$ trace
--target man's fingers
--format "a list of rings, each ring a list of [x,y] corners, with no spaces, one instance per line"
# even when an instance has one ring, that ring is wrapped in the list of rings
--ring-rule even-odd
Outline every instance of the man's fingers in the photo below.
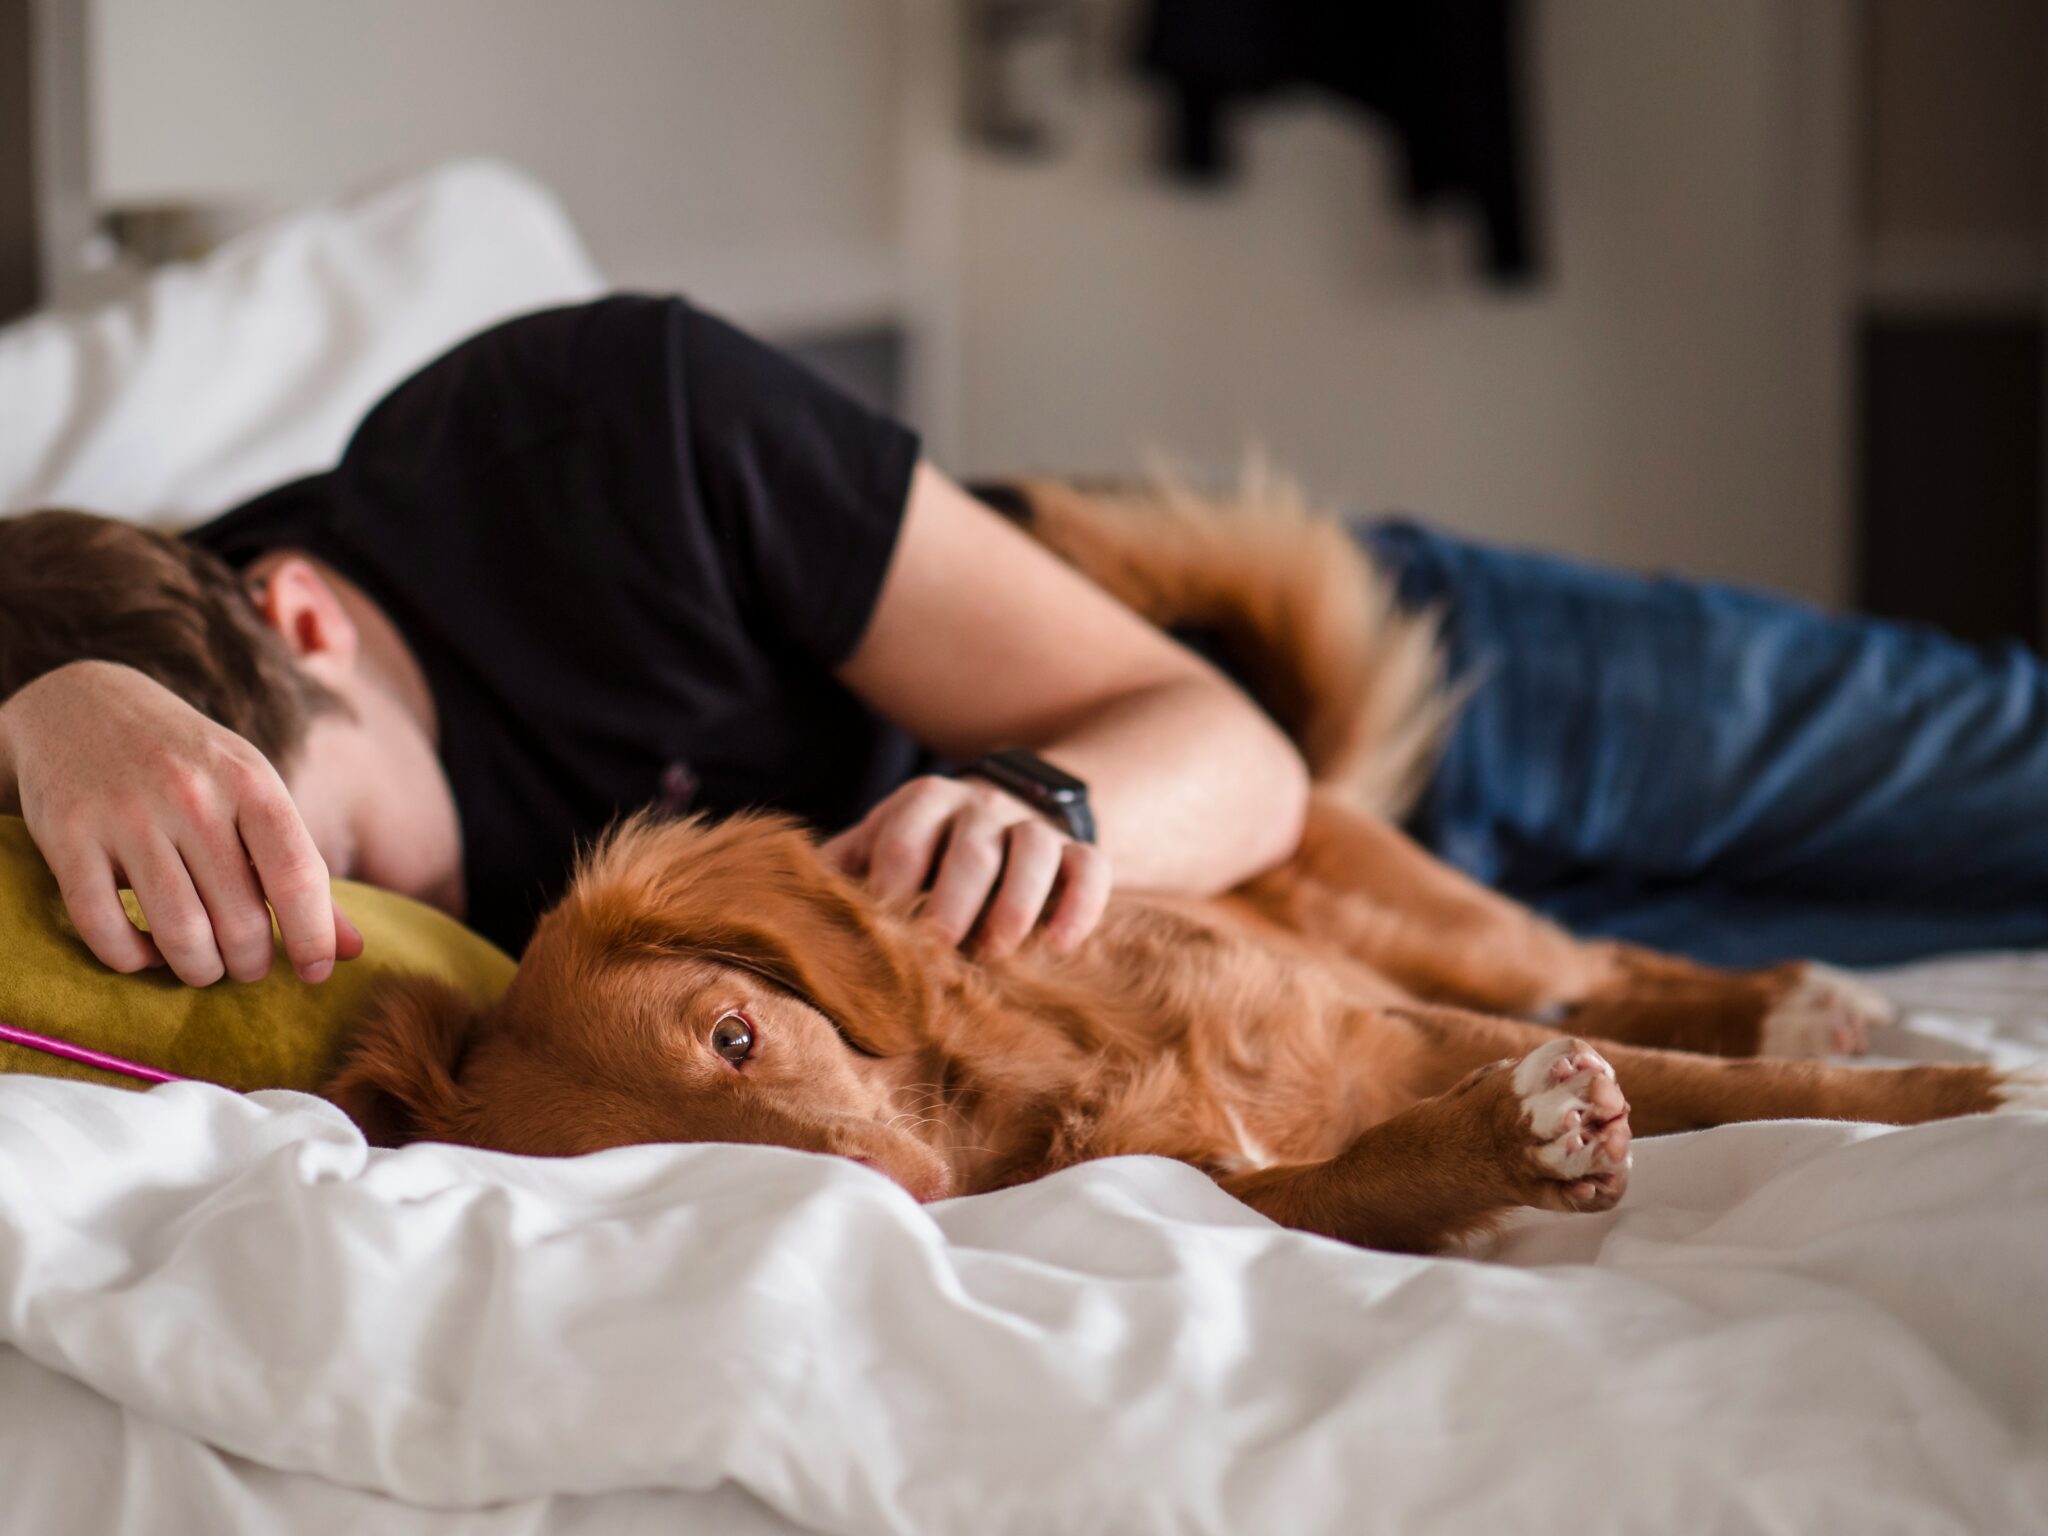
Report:
[[[243,848],[230,829],[181,841],[177,848],[210,921],[218,950],[229,976],[240,983],[261,980],[270,970],[274,949],[271,918]]]
[[[237,827],[265,896],[274,912],[286,952],[298,977],[310,983],[323,982],[332,972],[339,951],[339,927],[327,867],[280,781],[242,807]]]
[[[188,985],[205,987],[220,979],[225,969],[210,919],[177,848],[160,834],[147,834],[134,848],[121,850],[121,862],[158,948],[175,974]]]
[[[879,824],[869,858],[868,885],[883,900],[905,899],[924,887],[930,876],[950,820],[960,807],[966,792],[960,786],[947,780],[923,779],[906,786],[881,807]]]
[[[1000,884],[978,927],[977,955],[995,959],[1014,952],[1036,927],[1059,874],[1065,840],[1046,823],[1033,819],[1012,824],[1005,835],[1005,851]]]
[[[114,971],[127,974],[163,964],[163,958],[152,940],[132,923],[120,899],[114,869],[103,851],[96,848],[66,851],[49,860],[63,901],[75,928],[95,957]]]
[[[841,872],[857,879],[866,874],[878,824],[876,813],[871,813],[868,817],[824,842],[819,848],[822,856]]]
[[[350,961],[360,957],[365,948],[365,942],[362,935],[339,905],[335,902],[333,909],[337,938],[337,960]]]
[[[1061,856],[1060,891],[1046,925],[1046,939],[1056,954],[1069,954],[1095,929],[1105,911],[1112,890],[1112,872],[1106,856],[1095,846],[1071,841],[1065,845]]]
[[[1095,926],[1109,895],[1108,866],[1093,849],[1072,844],[1010,797],[936,777],[914,780],[884,801],[862,823],[822,844],[823,853],[845,872],[862,878],[882,900],[903,899],[930,885],[925,914],[953,944],[976,932],[978,953],[992,958],[1013,952],[1042,920],[1061,953],[1071,949]]]
[[[925,912],[951,943],[961,943],[974,926],[1003,868],[1005,832],[1011,820],[986,809],[969,807],[957,814],[947,827],[945,847]]]

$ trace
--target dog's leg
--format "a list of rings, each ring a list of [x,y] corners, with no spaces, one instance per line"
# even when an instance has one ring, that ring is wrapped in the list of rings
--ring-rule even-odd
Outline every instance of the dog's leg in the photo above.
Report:
[[[1416,1031],[1410,1074],[1430,1097],[1362,1131],[1341,1154],[1324,1162],[1237,1173],[1218,1180],[1224,1189],[1284,1225],[1376,1248],[1434,1253],[1519,1206],[1592,1212],[1613,1207],[1626,1189],[1631,1137],[1702,1128],[1736,1121],[1778,1118],[1833,1118],[1908,1124],[2001,1108],[2048,1108],[2048,1076],[2002,1073],[1989,1067],[1934,1065],[1885,1070],[1769,1061],[1741,1061],[1632,1047],[1605,1047],[1523,1023],[1439,1009],[1399,1009],[1393,1016]]]
[[[1655,1135],[1740,1121],[1782,1118],[1818,1118],[1911,1124],[2044,1101],[2043,1078],[1976,1065],[1930,1065],[1885,1069],[1770,1060],[1724,1060],[1713,1056],[1601,1042],[1598,1047],[1616,1070],[1632,1107],[1632,1126],[1638,1135]],[[1439,1092],[1479,1064],[1527,1052],[1555,1034],[1541,1027],[1442,1008],[1399,1008],[1390,1012],[1418,1032],[1405,1057],[1416,1092]]]
[[[1333,944],[1420,999],[1527,1017],[1545,1017],[1596,1038],[1718,1055],[1816,1056],[1863,1049],[1870,1024],[1891,1018],[1891,1005],[1869,988],[1823,966],[1796,964],[1751,973],[1725,972],[1622,944],[1581,940],[1439,861],[1397,829],[1319,795],[1295,859],[1239,889],[1235,896],[1260,916],[1313,941]]]
[[[1863,1052],[1873,1025],[1890,1022],[1898,1013],[1891,1001],[1851,976],[1813,962],[1793,962],[1757,972],[1725,972],[1627,945],[1604,945],[1610,968],[1607,978],[1561,1012],[1560,1022],[1575,1030],[1606,1040],[1716,1055],[1801,1059]]]
[[[1604,1211],[1619,1200],[1626,1187],[1630,1138],[1629,1108],[1606,1060],[1584,1040],[1551,1036],[1518,1062],[1490,1062],[1444,1092],[1362,1132],[1343,1153],[1323,1163],[1275,1168],[1225,1177],[1221,1187],[1280,1223],[1370,1247],[1420,1253],[1436,1252],[1520,1205],[1571,1211]]]
[[[1301,844],[1291,861],[1237,889],[1233,896],[1260,916],[1315,943],[1332,945],[1420,998],[1511,1014],[1532,1015],[1584,997],[1612,978],[1614,966],[1600,945],[1589,945],[1435,858],[1396,828],[1318,793],[1312,801]]]

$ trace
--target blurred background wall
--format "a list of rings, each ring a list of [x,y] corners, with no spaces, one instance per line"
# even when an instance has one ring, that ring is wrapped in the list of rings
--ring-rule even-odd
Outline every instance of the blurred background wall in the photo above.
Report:
[[[625,287],[686,285],[718,293],[756,325],[778,330],[862,321],[893,310],[897,294],[899,30],[897,0],[348,0],[87,0],[93,193],[102,205],[134,207],[173,201],[282,204],[323,195],[365,177],[468,152],[501,155],[541,178],[557,194],[612,280]]]
[[[1225,187],[1189,189],[1159,171],[1160,94],[1129,67],[1136,0],[1073,0],[1075,83],[1057,81],[1054,143],[1043,155],[1003,154],[962,133],[975,77],[961,45],[967,0],[355,0],[79,0],[88,199],[98,210],[280,206],[450,153],[495,152],[537,173],[562,197],[608,274],[623,286],[680,287],[769,335],[810,343],[885,338],[902,364],[877,374],[955,472],[1130,469],[1154,449],[1214,470],[1258,444],[1327,499],[1362,508],[1401,506],[1467,532],[1654,568],[1757,582],[1832,603],[1858,596],[1872,567],[1857,424],[1871,312],[1924,312],[2004,284],[2008,308],[2040,305],[2040,0],[1959,0],[1982,24],[1953,26],[1954,7],[1898,0],[1533,0],[1526,6],[1528,128],[1542,257],[1536,282],[1504,289],[1479,274],[1473,220],[1455,210],[1415,219],[1398,204],[1389,137],[1311,93],[1280,97],[1242,121],[1242,174]],[[2007,104],[2002,130],[1955,105],[1987,95]],[[1946,85],[1918,66],[1932,50],[1952,73]]]
[[[1544,256],[1528,289],[1499,292],[1476,275],[1471,222],[1454,214],[1416,224],[1396,206],[1386,140],[1314,98],[1278,103],[1245,121],[1241,180],[1207,195],[1160,180],[1151,156],[1157,103],[1141,83],[1106,74],[1070,155],[1047,165],[972,158],[964,182],[962,451],[973,464],[1121,464],[1145,441],[1213,462],[1256,440],[1322,491],[1359,506],[1401,505],[1468,531],[1623,561],[1763,581],[1827,599],[1841,596],[1846,533],[1835,388],[1812,268],[1845,172],[1815,156],[1802,106],[1810,72],[1801,7],[1776,0],[1561,0],[1532,7],[1533,143]]]

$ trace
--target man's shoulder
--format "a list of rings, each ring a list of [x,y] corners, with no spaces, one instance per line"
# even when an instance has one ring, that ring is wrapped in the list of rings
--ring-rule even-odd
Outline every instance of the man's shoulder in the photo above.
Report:
[[[678,298],[621,294],[574,306],[553,308],[512,317],[466,340],[398,385],[365,417],[350,444],[343,463],[394,451],[410,458],[418,453],[423,433],[437,439],[440,447],[487,442],[510,446],[558,427],[566,412],[585,412],[623,402],[641,408],[669,393],[679,375],[672,363],[689,310]]]

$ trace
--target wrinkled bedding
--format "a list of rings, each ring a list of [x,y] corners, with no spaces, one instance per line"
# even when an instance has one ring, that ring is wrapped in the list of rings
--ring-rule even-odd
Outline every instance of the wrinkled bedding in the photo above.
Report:
[[[0,1078],[0,1476],[8,1530],[165,1530],[1053,1532],[2048,1530],[2048,1113],[2014,1114],[1896,1131],[1816,1122],[1757,1124],[1641,1143],[1629,1199],[1606,1217],[1526,1216],[1499,1239],[1494,1263],[1373,1255],[1272,1227],[1183,1166],[1145,1158],[1093,1164],[1019,1190],[921,1209],[880,1176],[843,1162],[769,1148],[636,1148],[552,1164],[435,1146],[371,1153],[341,1116],[312,1098],[173,1085],[139,1096],[77,1083]],[[1885,1056],[2048,1061],[2048,957],[1982,957],[1880,976],[1912,1013],[1878,1043]]]

